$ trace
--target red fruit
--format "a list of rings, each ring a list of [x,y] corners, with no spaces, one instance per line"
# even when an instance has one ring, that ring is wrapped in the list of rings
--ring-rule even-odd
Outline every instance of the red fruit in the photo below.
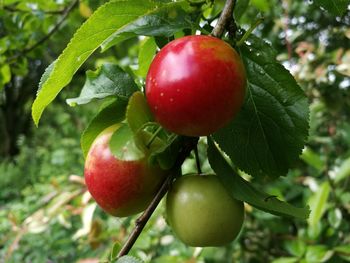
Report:
[[[138,213],[144,210],[148,205],[154,196],[164,178],[165,172],[157,167],[149,167],[146,157],[140,160],[133,160],[129,161],[117,159],[110,150],[109,145],[109,141],[113,133],[118,128],[117,124],[106,129],[96,138],[91,147],[86,158],[84,174],[87,187],[92,196],[101,208],[111,215],[122,217]]]
[[[230,122],[239,110],[244,100],[246,81],[244,66],[237,52],[228,44],[220,39],[209,36],[196,35],[198,36],[188,36],[174,40],[161,49],[152,62],[146,80],[146,95],[150,108],[158,122],[166,129],[178,134],[190,136],[204,136],[213,133]]]

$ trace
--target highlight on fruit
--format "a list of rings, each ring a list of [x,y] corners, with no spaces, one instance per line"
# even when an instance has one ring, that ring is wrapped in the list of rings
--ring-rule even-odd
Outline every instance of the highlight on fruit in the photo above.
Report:
[[[151,63],[146,80],[146,97],[156,120],[166,129],[177,134],[189,136],[205,136],[213,133],[226,125],[236,116],[244,101],[246,85],[246,76],[244,66],[237,52],[228,44],[224,41],[214,37],[202,35],[192,35],[177,39],[169,43],[159,51]]]

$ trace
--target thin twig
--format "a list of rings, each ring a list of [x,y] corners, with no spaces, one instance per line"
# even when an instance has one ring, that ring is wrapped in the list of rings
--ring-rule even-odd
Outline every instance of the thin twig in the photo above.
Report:
[[[127,240],[121,249],[118,254],[118,257],[125,256],[123,255],[129,254],[128,253],[134,244],[141,233],[144,227],[155,210],[159,203],[166,193],[173,179],[173,175],[171,173],[166,179],[162,185],[158,192],[150,204],[141,216],[136,220],[136,224],[133,230],[129,236]]]
[[[198,144],[194,149],[196,163],[198,174],[202,174],[202,172],[200,162],[198,150]]]
[[[73,9],[79,2],[79,0],[76,0],[62,12],[62,17],[47,35],[46,35],[37,42],[31,46],[26,48],[21,51],[16,55],[12,57],[10,57],[7,61],[8,63],[12,63],[25,54],[28,53],[44,43],[45,42],[58,30],[64,21],[65,21],[69,14]]]
[[[239,41],[238,40],[237,46],[241,46],[244,42],[246,40],[247,40],[250,35],[254,30],[257,27],[264,21],[264,18],[259,18],[245,33]]]
[[[128,253],[136,241],[151,216],[161,200],[167,192],[181,165],[198,143],[198,138],[196,137],[187,140],[184,145],[180,153],[178,158],[173,167],[174,168],[170,170],[169,174],[165,180],[150,204],[140,217],[136,221],[135,227],[134,228],[118,254],[118,258],[128,254]]]
[[[147,142],[146,147],[149,148],[159,133],[160,132],[162,131],[162,127],[160,125],[155,132],[153,134],[149,141]]]
[[[226,27],[231,19],[233,19],[233,12],[235,4],[235,0],[227,0],[224,7],[222,12],[219,18],[217,23],[211,33],[212,36],[216,37],[221,38],[222,35]]]

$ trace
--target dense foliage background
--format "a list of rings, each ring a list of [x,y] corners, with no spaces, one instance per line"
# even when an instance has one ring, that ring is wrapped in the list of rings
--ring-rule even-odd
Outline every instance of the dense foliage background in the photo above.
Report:
[[[137,64],[139,52],[146,41],[135,37],[116,45],[103,54],[97,53],[79,71],[71,84],[48,109],[44,115],[39,129],[34,128],[30,115],[30,108],[36,93],[40,78],[45,69],[62,51],[77,28],[103,1],[94,0],[82,1],[29,1],[1,0],[0,8],[0,262],[97,262],[102,258],[108,258],[113,246],[123,242],[133,226],[135,218],[117,219],[108,216],[97,207],[86,192],[83,181],[83,158],[79,143],[80,134],[98,106],[98,102],[74,108],[65,105],[65,99],[77,96],[85,80],[85,70],[94,69],[104,61],[116,62],[125,69],[134,70]],[[130,254],[150,262],[350,262],[350,184],[350,126],[349,122],[350,106],[350,52],[348,43],[350,36],[350,10],[343,13],[323,5],[324,1],[267,1],[238,1],[235,12],[235,19],[246,29],[262,16],[264,20],[253,33],[269,41],[278,54],[278,58],[294,76],[309,98],[310,106],[310,135],[300,160],[287,176],[264,186],[266,191],[297,206],[310,205],[312,211],[308,221],[299,221],[267,214],[247,205],[245,226],[239,239],[227,247],[198,249],[187,247],[174,238],[163,217],[164,206],[159,207]],[[222,9],[224,1],[216,1],[207,16],[214,16]],[[196,168],[194,160],[188,160],[183,167],[183,171],[191,171]],[[203,153],[202,160],[204,171],[208,165]]]

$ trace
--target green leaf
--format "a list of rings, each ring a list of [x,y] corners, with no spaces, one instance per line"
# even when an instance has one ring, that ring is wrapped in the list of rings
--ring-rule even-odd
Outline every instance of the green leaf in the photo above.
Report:
[[[335,209],[331,209],[328,213],[328,221],[330,225],[334,229],[336,229],[340,227],[343,219],[342,213],[340,209],[338,208],[333,208]]]
[[[344,14],[347,9],[347,7],[350,3],[350,1],[348,0],[314,0],[314,3],[319,6],[324,8],[325,9],[329,12],[337,16],[340,16]]]
[[[307,237],[312,240],[318,240],[319,236],[320,238],[321,233],[323,230],[324,224],[323,226],[322,221],[319,221],[316,225],[308,227],[307,230]]]
[[[4,86],[6,84],[11,80],[11,73],[10,66],[7,64],[5,64],[0,67],[0,92],[1,90]]]
[[[250,0],[238,0],[234,9],[234,16],[235,20],[239,21],[241,17],[242,17],[249,5]]]
[[[159,125],[158,123],[153,122],[153,117],[150,110],[147,102],[143,93],[139,91],[134,93],[131,97],[128,104],[126,114],[126,120],[128,125],[130,129],[134,135],[134,140],[137,147],[145,152],[151,153],[159,150],[166,143],[162,140],[166,137],[165,133]],[[163,139],[160,136],[163,135]]]
[[[158,257],[154,259],[152,259],[152,263],[184,263],[184,259],[179,255],[179,256],[161,255],[163,256]]]
[[[122,123],[120,127],[114,132],[109,143],[110,149],[114,156],[119,159],[128,161],[139,160],[145,157],[145,153],[139,149],[136,145],[134,138],[134,135],[128,124],[124,123]]]
[[[8,36],[4,36],[0,38],[0,55],[5,53],[8,49],[9,48],[8,46],[8,42],[10,37]],[[2,62],[1,60],[1,56],[0,59],[1,63]],[[1,8],[1,4],[0,6]]]
[[[328,249],[326,246],[322,245],[315,245],[313,246],[308,246],[307,249],[305,257],[306,261],[312,263],[316,263],[325,262],[332,257],[333,253],[333,251],[329,250]]]
[[[157,48],[154,38],[150,37],[147,37],[141,42],[140,47],[138,58],[138,62],[139,66],[137,73],[142,77],[146,77],[149,67],[156,52]]]
[[[47,80],[51,74],[52,71],[54,67],[56,61],[53,61],[45,70],[42,76],[41,77],[39,84],[38,90],[37,93],[38,94],[41,89],[43,85]]]
[[[130,74],[126,72],[118,66],[114,64],[104,64],[95,71],[86,71],[86,81],[82,89],[80,94],[78,98],[67,99],[67,103],[72,106],[77,105],[85,104],[95,99],[102,99],[109,96],[115,96],[122,99],[127,100],[138,88]]]
[[[267,12],[269,10],[270,6],[269,1],[263,0],[251,0],[252,5],[253,5],[261,11],[263,12]]]
[[[88,126],[84,131],[81,137],[81,146],[84,156],[86,157],[91,145],[96,137],[106,128],[122,121],[125,117],[125,113],[127,105],[125,101],[119,100],[114,99],[113,101],[106,104],[102,106],[100,110],[97,114],[91,121]]]
[[[314,226],[319,222],[323,215],[326,209],[328,197],[330,192],[330,186],[328,181],[325,181],[320,187],[311,198],[309,204],[311,208],[311,213],[308,222],[310,226]]]
[[[272,261],[271,263],[294,263],[298,262],[299,259],[295,257],[283,257]]]
[[[170,137],[166,144],[165,143],[163,147],[160,147],[152,152],[149,158],[150,163],[152,164],[156,162],[158,163],[160,167],[164,170],[167,170],[173,167],[176,161],[179,152],[183,143],[185,137],[176,135],[173,135],[175,136]]]
[[[334,250],[334,251],[342,253],[345,253],[350,255],[350,244],[346,245],[344,245],[335,247]]]
[[[336,172],[334,180],[336,184],[337,184],[343,180],[350,176],[350,157],[348,158],[342,162],[341,166],[340,166],[338,171]]]
[[[118,263],[143,263],[143,261],[134,257],[130,256],[124,256],[120,258],[115,262]]]
[[[187,28],[191,29],[194,22],[194,17],[184,10],[189,10],[189,4],[185,1],[179,1],[174,3],[162,4],[158,3],[158,8],[153,10],[152,10],[143,16],[140,17],[131,23],[128,24],[116,32],[110,37],[102,44],[102,50],[104,51],[123,40],[131,37],[139,35],[148,36],[163,36],[168,37],[181,30]]]
[[[344,245],[341,245],[334,248],[333,250],[343,258],[348,261],[350,261],[350,245],[348,244]]]
[[[323,171],[325,164],[323,160],[322,161],[321,156],[314,152],[311,148],[307,147],[306,147],[303,152],[300,158],[304,161],[309,165],[313,167],[319,172]]]
[[[300,239],[297,239],[293,240],[289,240],[285,242],[284,242],[286,250],[292,255],[300,258],[303,256],[306,250],[306,245],[304,241]]]
[[[286,174],[289,168],[298,158],[308,134],[308,100],[289,72],[275,60],[275,52],[267,43],[255,36],[251,36],[241,50],[242,57],[246,68],[248,82],[245,102],[241,110],[232,122],[227,126],[214,134],[214,138],[221,148],[240,169],[253,176],[262,179],[272,179]]]
[[[208,157],[210,165],[224,185],[234,198],[245,202],[259,209],[272,214],[289,217],[293,217],[301,219],[306,219],[310,212],[308,208],[298,208],[279,200],[275,197],[254,188],[252,184],[245,180],[234,171],[215,144],[211,138],[208,138]]]
[[[135,92],[130,98],[127,108],[126,114],[126,118],[129,126],[133,133],[137,133],[145,124],[153,121],[153,117],[150,110],[147,102],[142,92]]]
[[[131,24],[147,14],[156,11],[160,6],[159,2],[146,1],[140,0],[125,0],[123,1],[111,1],[101,6],[77,31],[68,45],[56,61],[53,68],[37,96],[32,106],[32,116],[35,123],[37,125],[44,110],[54,99],[58,94],[71,80],[73,76],[81,66],[98,47],[107,39],[116,32],[127,25]]]
[[[120,242],[115,242],[112,247],[110,255],[110,259],[111,261],[115,259],[116,258],[117,258],[119,252],[122,246],[121,246]]]

